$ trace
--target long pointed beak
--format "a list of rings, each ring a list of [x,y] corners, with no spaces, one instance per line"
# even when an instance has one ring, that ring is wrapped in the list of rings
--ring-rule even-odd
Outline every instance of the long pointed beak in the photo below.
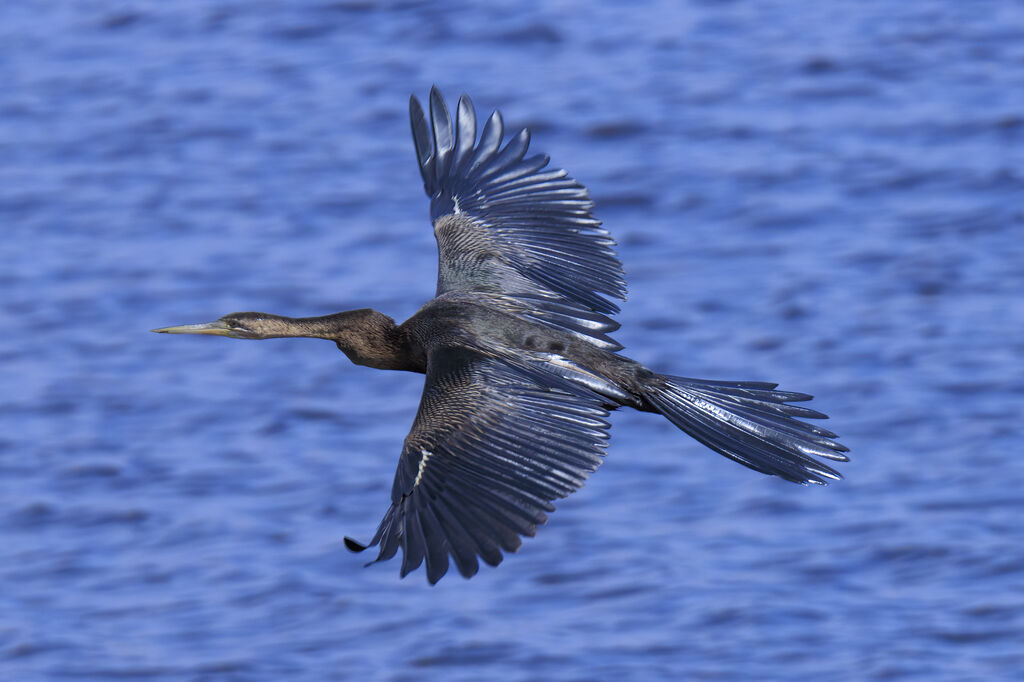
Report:
[[[233,334],[231,329],[224,321],[218,320],[213,322],[197,324],[184,325],[153,329],[151,331],[156,333],[177,334],[186,334],[209,335],[232,336]]]

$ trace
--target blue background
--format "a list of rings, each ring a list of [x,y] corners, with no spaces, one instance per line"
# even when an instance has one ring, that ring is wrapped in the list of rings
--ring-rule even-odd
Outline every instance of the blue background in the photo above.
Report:
[[[0,677],[6,680],[282,680],[1009,679],[1024,673],[1024,36],[1024,5],[1017,2],[752,2],[490,3],[198,1],[114,3],[28,0],[0,5]],[[598,215],[618,240],[632,293],[620,316],[625,353],[664,372],[711,378],[771,380],[812,394],[855,457],[836,486],[804,488],[755,474],[702,448],[653,414],[617,413],[606,464],[518,554],[467,582],[453,574],[431,589],[419,572],[400,582],[397,562],[367,568],[341,545],[343,534],[367,539],[386,508],[394,466],[419,398],[422,377],[353,367],[331,344],[307,340],[252,342],[150,335],[151,327],[211,320],[238,309],[311,316],[368,305],[403,320],[433,295],[436,253],[408,130],[407,98],[437,82],[450,101],[467,91],[482,115],[500,106],[510,129],[531,126],[534,144],[591,189]]]

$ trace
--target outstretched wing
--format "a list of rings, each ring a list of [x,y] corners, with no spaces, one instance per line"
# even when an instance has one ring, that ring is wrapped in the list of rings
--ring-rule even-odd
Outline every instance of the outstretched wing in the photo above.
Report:
[[[476,115],[467,95],[460,97],[454,127],[442,96],[435,85],[430,94],[430,125],[416,96],[410,99],[410,116],[417,157],[427,194],[431,199],[431,217],[439,249],[438,295],[451,290],[547,296],[594,312],[615,313],[619,308],[605,297],[625,299],[626,286],[622,266],[614,250],[614,242],[591,213],[592,204],[586,188],[568,176],[565,170],[545,170],[550,158],[542,154],[526,157],[530,136],[525,128],[501,147],[504,126],[499,112],[492,113],[476,142]]]
[[[392,488],[392,502],[369,546],[346,538],[346,545],[355,552],[379,544],[378,561],[390,559],[402,548],[402,577],[425,561],[429,583],[436,583],[449,569],[449,555],[462,575],[469,578],[478,571],[478,556],[491,566],[502,562],[502,551],[515,551],[521,544],[521,536],[532,536],[554,508],[551,501],[577,490],[602,461],[608,425],[600,396],[564,380],[528,366],[515,366],[464,348],[442,348],[430,354],[422,399],[413,427],[406,439]]]

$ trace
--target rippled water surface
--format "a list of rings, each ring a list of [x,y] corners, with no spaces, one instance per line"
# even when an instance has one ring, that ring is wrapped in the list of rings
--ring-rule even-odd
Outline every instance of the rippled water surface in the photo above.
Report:
[[[7,680],[275,680],[1020,679],[1024,663],[1024,5],[1012,2],[675,2],[576,4],[361,2],[39,2],[0,4],[0,491],[0,678]],[[809,489],[762,477],[706,450],[652,414],[617,413],[606,464],[519,553],[467,582],[453,574],[431,589],[420,572],[400,581],[396,561],[367,568],[341,545],[344,534],[367,538],[386,509],[394,466],[419,398],[422,377],[354,367],[328,343],[156,336],[150,327],[209,320],[236,309],[314,315],[369,305],[403,320],[433,294],[436,253],[406,121],[406,98],[437,83],[450,99],[468,91],[482,112],[501,106],[510,128],[532,127],[534,144],[590,187],[599,215],[618,240],[632,288],[618,335],[628,354],[663,371],[693,376],[771,380],[811,394],[854,453],[843,483]]]

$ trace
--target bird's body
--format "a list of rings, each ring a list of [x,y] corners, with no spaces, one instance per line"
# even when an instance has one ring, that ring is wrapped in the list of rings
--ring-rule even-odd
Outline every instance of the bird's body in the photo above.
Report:
[[[622,347],[609,336],[619,325],[608,316],[618,309],[608,298],[625,298],[625,281],[610,236],[591,215],[587,191],[561,171],[545,171],[547,156],[524,158],[530,136],[524,130],[501,149],[502,123],[495,112],[476,143],[476,117],[467,97],[461,98],[454,127],[437,88],[431,91],[431,127],[414,97],[411,106],[413,134],[439,249],[438,295],[400,326],[378,311],[363,309],[314,318],[288,318],[262,313],[234,313],[211,323],[155,330],[168,333],[212,334],[242,338],[312,337],[332,340],[356,365],[425,373],[424,396],[400,458],[388,510],[369,546],[380,545],[378,562],[403,549],[402,576],[425,561],[429,582],[436,582],[449,568],[449,556],[466,578],[478,571],[477,557],[494,566],[545,521],[553,500],[577,490],[601,462],[607,436],[607,412],[622,406],[660,414],[705,445],[753,469],[797,482],[824,483],[840,475],[814,457],[844,461],[846,448],[834,440],[835,434],[792,417],[824,418],[819,412],[789,403],[811,399],[807,394],[777,391],[772,383],[707,381],[660,374],[618,353]],[[367,546],[346,538],[348,547],[359,552]]]
[[[607,399],[607,407],[628,406],[643,409],[643,400],[638,391],[636,374],[643,370],[642,365],[594,344],[596,337],[538,321],[549,309],[540,302],[498,294],[458,292],[448,292],[433,299],[402,325],[396,327],[401,348],[390,367],[426,373],[424,360],[434,354],[450,348],[471,349],[485,357],[510,363],[527,362],[578,368],[574,380],[585,384]],[[358,358],[358,352],[341,347],[352,358]]]

